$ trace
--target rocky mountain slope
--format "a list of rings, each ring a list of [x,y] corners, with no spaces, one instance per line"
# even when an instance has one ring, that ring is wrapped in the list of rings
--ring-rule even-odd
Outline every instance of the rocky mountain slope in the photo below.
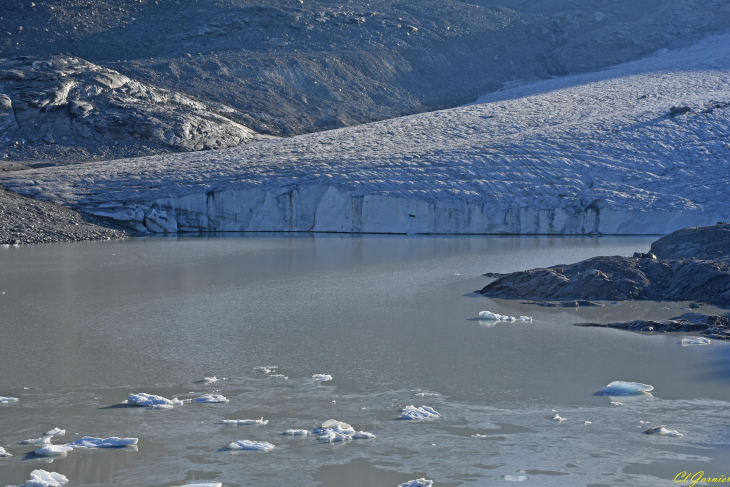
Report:
[[[669,51],[599,72],[563,77],[504,90],[482,98],[479,104],[320,133],[262,142],[227,150],[151,157],[63,168],[22,171],[0,176],[0,184],[24,195],[67,205],[141,231],[164,232],[211,230],[274,230],[415,233],[504,233],[599,234],[664,233],[688,226],[704,225],[727,219],[730,163],[730,32],[707,37],[693,46]]]
[[[368,3],[296,0],[54,0],[4,2],[0,15],[0,59],[31,55],[47,60],[59,51],[118,72],[152,91],[153,87],[177,91],[203,104],[209,102],[231,107],[235,112],[222,113],[208,104],[207,108],[258,133],[279,136],[302,134],[461,105],[508,83],[594,70],[647,55],[657,49],[730,25],[730,4],[720,0],[667,0],[654,5],[626,0],[546,0],[537,2],[532,0],[372,0]],[[170,146],[147,140],[112,141],[92,139],[64,141],[65,132],[49,134],[55,143],[45,143],[46,136],[16,139],[0,147],[0,159],[6,158],[5,168],[18,168],[30,161],[47,164],[116,158],[169,152]],[[161,117],[185,110],[173,102],[165,112],[158,110],[162,133],[173,122]]]

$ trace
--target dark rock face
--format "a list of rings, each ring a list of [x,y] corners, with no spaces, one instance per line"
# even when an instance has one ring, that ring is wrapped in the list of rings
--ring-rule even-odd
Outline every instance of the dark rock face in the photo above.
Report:
[[[517,272],[500,278],[484,287],[480,292],[488,297],[553,301],[564,300],[628,300],[702,301],[722,305],[730,304],[730,261],[724,258],[726,249],[730,252],[730,224],[684,229],[662,238],[652,244],[651,252],[630,258],[618,256],[593,258],[574,264]],[[721,256],[723,259],[707,260],[712,256]]]
[[[686,228],[661,238],[652,244],[651,253],[655,254],[660,259],[666,259],[670,260],[678,259],[727,260],[730,256],[730,224],[719,224],[711,226]]]
[[[588,327],[601,327],[619,329],[640,332],[668,333],[679,332],[685,333],[698,332],[707,337],[717,339],[730,339],[730,320],[723,316],[694,313],[686,313],[678,317],[662,321],[639,320],[624,322],[598,323],[583,323],[575,324],[575,326]]]
[[[263,137],[236,121],[236,111],[225,105],[201,102],[181,93],[157,88],[134,80],[115,71],[69,56],[56,56],[49,58],[21,58],[10,60],[0,60],[0,148],[17,140],[36,145],[54,145],[79,147],[131,142],[146,147],[148,153],[226,148],[258,140]]]

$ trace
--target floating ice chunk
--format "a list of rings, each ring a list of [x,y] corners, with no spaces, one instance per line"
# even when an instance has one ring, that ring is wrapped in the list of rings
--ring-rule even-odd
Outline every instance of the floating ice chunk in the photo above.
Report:
[[[531,323],[532,321],[532,317],[526,316],[520,316],[517,321],[523,322],[527,322]]]
[[[518,320],[515,317],[493,313],[489,311],[482,311],[478,314],[479,319],[491,321],[508,321],[513,322]]]
[[[683,338],[681,341],[682,346],[703,345],[707,345],[711,344],[711,340],[707,338],[703,337],[693,337],[689,338]]]
[[[273,372],[276,369],[278,369],[278,366],[267,366],[263,367],[255,367],[254,370],[258,370],[268,374],[269,373]]]
[[[40,438],[34,439],[27,439],[19,442],[19,444],[26,445],[46,445],[51,443],[52,435],[47,435]]]
[[[595,395],[609,395],[613,396],[632,395],[638,395],[654,390],[653,386],[641,383],[633,382],[614,381],[609,384]]]
[[[422,406],[417,408],[412,405],[405,407],[401,409],[401,415],[400,419],[407,420],[414,420],[433,419],[437,418],[442,415],[433,409],[427,406]]]
[[[221,380],[222,379],[219,379],[215,376],[211,377],[204,377],[202,380],[198,381],[204,383],[208,384],[212,384],[217,382]]]
[[[355,430],[348,423],[342,422],[332,419],[322,422],[321,429],[324,430],[331,429],[337,432],[341,433],[350,434],[354,434]]]
[[[609,403],[613,406],[623,406],[623,403],[619,401],[612,401]]]
[[[195,483],[187,484],[186,483],[184,487],[191,487],[189,486],[198,487],[222,487],[222,483],[212,482],[205,482],[201,483],[197,482]]]
[[[73,448],[69,446],[65,445],[52,445],[48,444],[34,451],[35,455],[44,456],[61,456],[66,455],[66,453],[73,450]]]
[[[428,480],[424,478],[420,478],[422,479],[412,480],[408,481],[399,485],[398,487],[430,487],[434,484],[432,480]]]
[[[4,397],[0,396],[0,404],[5,404],[18,401],[18,398],[10,397]]]
[[[194,399],[193,398],[193,402],[200,403],[217,403],[230,402],[225,396],[217,394],[206,394]]]
[[[143,393],[135,394],[130,393],[127,400],[122,402],[125,404],[162,409],[169,409],[177,405],[182,405],[183,402],[176,398],[172,400],[160,396]]]
[[[84,437],[67,444],[66,446],[76,449],[112,448],[128,446],[137,444],[138,440],[137,438],[126,438],[112,437],[104,439],[92,437]]]
[[[334,378],[330,375],[324,374],[315,374],[311,377],[319,381],[323,382],[326,381],[330,381]]]
[[[416,393],[415,396],[425,397],[426,396],[440,396],[440,394],[436,393],[426,393],[422,392],[420,393]]]
[[[332,429],[327,429],[316,439],[320,442],[327,443],[331,443],[348,441],[353,439],[352,435],[336,431]]]
[[[523,481],[527,480],[527,476],[519,475],[504,475],[503,478],[508,481],[517,482]]]
[[[593,423],[590,421],[586,421],[585,420],[584,425],[590,425]]]
[[[45,435],[48,436],[53,436],[57,435],[60,436],[64,436],[66,432],[67,431],[58,428],[54,428],[54,429],[48,431]]]
[[[360,431],[353,435],[352,434],[352,439],[356,440],[365,439],[375,439],[376,437],[377,436],[372,433],[363,431]]]
[[[258,420],[245,419],[241,420],[222,420],[218,422],[218,424],[237,425],[264,425],[268,424],[269,420],[264,420],[262,416],[262,418]]]
[[[552,420],[557,422],[561,422],[566,420],[566,418],[560,417],[559,414],[556,414],[552,419]]]
[[[282,374],[272,374],[268,377],[275,378],[279,378],[288,379],[288,377]]]
[[[64,475],[54,472],[50,472],[39,469],[31,472],[31,479],[19,487],[59,487],[69,482],[69,480]]]
[[[487,438],[487,435],[477,434],[475,434],[470,436],[473,438]]]
[[[649,429],[643,432],[649,435],[658,435],[678,437],[684,436],[675,430],[667,430],[665,425],[664,425]]]
[[[242,441],[231,442],[227,447],[227,449],[232,450],[239,450],[262,451],[269,451],[275,448],[273,444],[266,442],[256,442],[248,440],[240,440]]]
[[[3,447],[0,447],[0,458],[7,458],[12,457],[12,454],[8,453]]]
[[[293,436],[306,436],[310,434],[310,430],[298,429],[290,429],[283,432],[282,435]]]

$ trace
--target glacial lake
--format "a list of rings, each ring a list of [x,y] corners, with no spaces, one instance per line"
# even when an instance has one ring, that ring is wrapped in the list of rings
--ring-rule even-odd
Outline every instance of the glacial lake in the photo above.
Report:
[[[482,297],[474,292],[490,282],[485,272],[506,272],[573,262],[596,255],[626,255],[647,250],[656,237],[463,237],[237,234],[220,236],[134,239],[118,242],[0,247],[0,396],[18,397],[20,401],[0,405],[0,445],[14,456],[0,459],[0,486],[23,484],[37,468],[67,475],[70,486],[178,486],[194,482],[222,482],[224,486],[342,486],[393,487],[421,476],[435,481],[434,487],[674,485],[673,478],[682,471],[730,476],[730,345],[716,341],[704,346],[681,346],[682,335],[643,335],[617,330],[573,327],[576,322],[678,317],[687,303],[625,302],[598,308],[558,309]],[[57,427],[67,431],[51,441],[61,445],[84,436],[140,438],[135,448],[74,450],[64,457],[40,458],[31,453],[38,447],[17,444]],[[314,436],[288,437],[280,434],[287,429],[313,429],[331,418],[375,434],[378,438],[323,445]],[[170,409],[118,407],[128,394],[140,392],[187,399],[210,393],[223,394],[230,402],[218,404],[189,403]],[[652,395],[614,399],[593,394],[617,379],[654,385]],[[398,420],[402,406],[431,406],[443,416],[429,421]],[[533,323],[491,323],[476,319],[480,310],[533,317]],[[274,443],[272,451],[225,451],[224,446],[241,439]],[[270,421],[261,427],[216,424],[221,419],[261,419]],[[681,433],[681,437],[646,435],[642,431],[661,424]],[[226,379],[212,384],[197,382],[210,375]],[[334,376],[326,383],[311,378],[319,373]],[[277,365],[270,374],[254,368]],[[727,313],[705,305],[701,311]]]

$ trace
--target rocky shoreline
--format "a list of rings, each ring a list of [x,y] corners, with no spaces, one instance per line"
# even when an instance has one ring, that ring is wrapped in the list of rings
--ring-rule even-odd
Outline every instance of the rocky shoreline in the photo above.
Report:
[[[681,316],[662,321],[640,320],[621,322],[597,323],[578,323],[573,326],[587,327],[598,327],[618,329],[639,332],[662,333],[698,333],[709,338],[725,340],[730,339],[730,320],[726,317],[715,315],[709,315],[698,313],[686,313]]]

